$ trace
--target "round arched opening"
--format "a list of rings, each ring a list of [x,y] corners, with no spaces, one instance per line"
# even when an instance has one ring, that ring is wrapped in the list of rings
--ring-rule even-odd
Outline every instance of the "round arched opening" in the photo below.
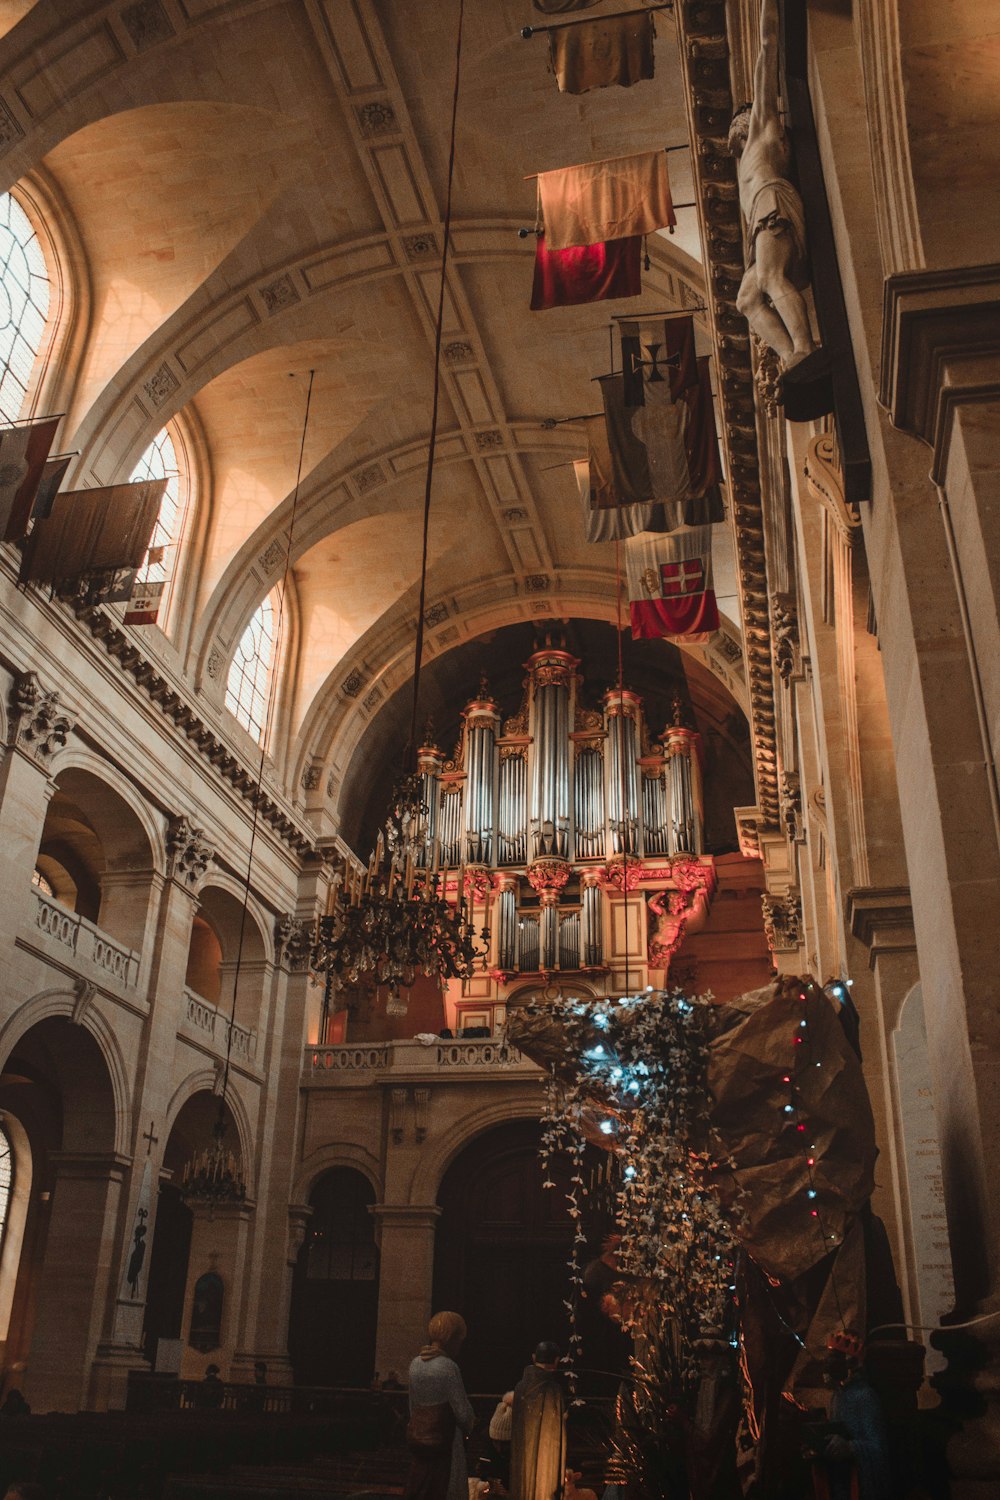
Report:
[[[566,1351],[570,1329],[565,1303],[571,1288],[569,1263],[575,1231],[566,1200],[571,1170],[566,1160],[553,1159],[548,1176],[555,1188],[545,1188],[539,1155],[542,1128],[536,1120],[507,1122],[480,1135],[461,1151],[443,1177],[438,1197],[441,1214],[436,1237],[433,1308],[458,1311],[467,1321],[468,1335],[461,1359],[467,1390],[481,1392],[504,1391],[514,1386],[538,1341],[550,1338]],[[596,1177],[600,1159],[596,1153],[585,1162],[584,1178]],[[591,1238],[600,1239],[601,1224],[584,1224]]]
[[[192,925],[185,984],[203,999],[217,1006],[227,1017],[232,1012],[235,986],[235,1019],[240,1026],[255,1029],[259,1021],[265,974],[266,953],[263,936],[255,919],[233,892],[214,886],[207,886],[201,891],[199,908]]]
[[[369,1387],[373,1376],[379,1281],[379,1258],[375,1238],[375,1221],[371,1211],[376,1195],[368,1178],[354,1168],[336,1167],[324,1173],[314,1185],[308,1200],[313,1211],[295,1269],[289,1332],[289,1350],[298,1384]]]

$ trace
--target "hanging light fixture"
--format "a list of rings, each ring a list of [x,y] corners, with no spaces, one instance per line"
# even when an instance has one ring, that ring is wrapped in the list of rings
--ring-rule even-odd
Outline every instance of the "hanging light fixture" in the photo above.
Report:
[[[388,812],[365,873],[350,873],[335,893],[333,911],[320,921],[311,957],[312,969],[330,976],[336,989],[358,987],[387,992],[387,1014],[402,1015],[408,1010],[405,994],[420,975],[437,979],[442,986],[448,979],[471,977],[478,963],[485,966],[490,932],[485,925],[478,940],[472,918],[472,887],[467,896],[464,865],[458,872],[455,904],[448,899],[448,872],[437,871],[428,844],[428,808],[424,798],[422,775],[414,769],[420,676],[425,617],[429,521],[439,409],[440,366],[447,265],[449,253],[464,2],[459,1],[446,202],[435,335],[433,393],[424,496],[421,570],[414,657],[411,727],[405,758],[407,769],[390,796]]]
[[[225,1147],[225,1122],[221,1115],[213,1128],[211,1144],[196,1153],[185,1163],[180,1190],[185,1200],[212,1205],[243,1202],[247,1193],[234,1153]]]

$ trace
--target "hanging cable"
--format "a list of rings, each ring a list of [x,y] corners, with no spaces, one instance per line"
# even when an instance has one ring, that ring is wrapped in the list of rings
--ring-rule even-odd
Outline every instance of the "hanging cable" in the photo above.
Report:
[[[438,421],[440,382],[440,365],[447,269],[449,252],[453,186],[456,145],[456,127],[460,85],[460,75],[464,13],[464,0],[459,0],[446,195],[438,302],[435,327],[433,391],[423,511],[420,583],[414,656],[413,693],[409,739],[405,752],[406,772],[415,767],[420,675],[424,636],[429,523]]]
[[[620,538],[615,538],[618,677],[618,695],[621,733],[619,737],[620,804],[622,835],[622,867],[624,914],[625,978],[625,993],[629,994],[630,988],[629,909],[628,888],[627,786],[626,781],[625,756],[626,740],[624,728],[623,669],[623,629],[621,551]]]
[[[261,752],[253,798],[253,809],[234,971],[232,998],[220,1100],[218,1128],[221,1132],[225,1127],[225,1111],[231,1061],[232,1042],[249,904],[254,853],[258,830],[263,778],[273,714],[277,695],[277,671],[272,669],[261,741]],[[288,582],[291,570],[295,530],[315,374],[315,370],[310,370],[289,524],[288,539],[283,572],[278,588],[278,600],[274,641],[274,662],[276,667],[280,647]]]

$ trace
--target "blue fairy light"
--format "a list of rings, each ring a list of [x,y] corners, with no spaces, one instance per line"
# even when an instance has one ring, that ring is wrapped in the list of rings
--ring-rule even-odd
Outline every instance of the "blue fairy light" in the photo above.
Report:
[[[584,1054],[584,1058],[596,1062],[602,1062],[607,1060],[608,1055],[603,1046],[599,1045],[587,1050]]]
[[[609,1135],[613,1134],[614,1130],[614,1122],[611,1120],[602,1120],[599,1125],[599,1129],[602,1134]]]
[[[815,1199],[817,1196],[817,1191],[813,1188],[807,1189],[807,1197],[810,1199]]]
[[[624,1170],[624,1177],[626,1181],[633,1181],[637,1174],[635,1166],[629,1165]]]

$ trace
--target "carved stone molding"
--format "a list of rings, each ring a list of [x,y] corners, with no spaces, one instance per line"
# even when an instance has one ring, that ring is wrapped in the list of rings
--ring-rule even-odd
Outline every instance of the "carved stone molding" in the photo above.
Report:
[[[804,465],[804,472],[810,493],[826,509],[846,545],[852,545],[854,532],[860,527],[861,519],[858,509],[847,501],[835,434],[827,432],[810,440]]]
[[[43,689],[36,673],[28,671],[16,675],[9,699],[11,725],[9,742],[40,764],[44,764],[58,750],[65,746],[76,721],[62,710],[58,691],[47,691]]]
[[[765,934],[770,950],[774,953],[796,952],[802,942],[802,916],[800,895],[797,890],[791,889],[781,897],[765,891],[761,898]]]
[[[296,918],[291,912],[279,916],[275,921],[274,935],[276,954],[280,963],[286,968],[294,970],[302,970],[307,967],[312,947],[313,925],[308,919]]]
[[[771,595],[771,615],[774,665],[783,683],[788,684],[795,673],[799,658],[799,643],[797,611],[793,597],[789,594],[776,592]]]
[[[97,993],[96,988],[92,982],[79,975],[73,982],[74,1002],[71,1014],[71,1020],[73,1024],[80,1025],[84,1024],[85,1018],[92,1007]]]
[[[169,873],[180,882],[189,885],[194,885],[204,874],[214,855],[214,847],[208,842],[203,829],[196,827],[183,814],[171,818],[168,828],[166,843],[168,857]]]
[[[407,1091],[404,1087],[395,1087],[390,1090],[389,1097],[389,1128],[392,1141],[398,1145],[402,1144],[404,1137],[405,1116]]]
[[[801,839],[802,835],[801,819],[802,811],[800,778],[797,773],[785,772],[781,779],[781,804],[782,820],[788,837],[794,841]]]
[[[413,1095],[415,1122],[415,1139],[418,1144],[422,1144],[427,1137],[429,1120],[430,1091],[429,1087],[414,1087]]]
[[[759,836],[760,815],[757,807],[733,808],[740,852],[744,858],[760,859],[761,855]]]
[[[888,409],[894,425],[922,439],[935,450],[931,477],[939,484],[943,479],[954,409],[957,404],[996,399],[1000,392],[1000,262],[983,265],[904,273],[887,278],[884,293],[880,402]]]
[[[916,951],[916,945],[909,887],[865,887],[848,890],[846,901],[846,915],[852,934],[870,949],[869,964],[873,969],[879,954],[889,952],[900,953]]]
[[[290,1204],[288,1210],[288,1233],[286,1245],[286,1264],[293,1267],[297,1264],[299,1253],[304,1242],[309,1223],[314,1211],[312,1205],[298,1204]]]

